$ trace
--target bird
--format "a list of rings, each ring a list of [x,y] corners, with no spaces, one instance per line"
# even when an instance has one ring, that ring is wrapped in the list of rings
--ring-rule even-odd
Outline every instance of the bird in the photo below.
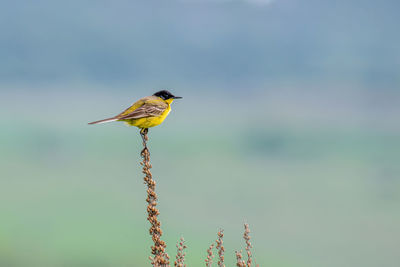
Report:
[[[105,123],[116,121],[122,121],[131,126],[135,126],[140,129],[140,133],[144,142],[146,141],[144,135],[148,133],[148,128],[154,127],[161,124],[169,114],[171,110],[171,103],[176,99],[180,99],[183,97],[175,96],[167,90],[162,90],[157,92],[150,96],[143,97],[134,103],[129,107],[119,114],[113,117],[92,122],[87,123],[90,125]]]

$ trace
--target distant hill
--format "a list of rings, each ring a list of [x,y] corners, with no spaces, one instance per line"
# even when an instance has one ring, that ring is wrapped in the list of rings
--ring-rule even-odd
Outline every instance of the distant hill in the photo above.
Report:
[[[0,79],[4,82],[59,82],[69,81],[133,83],[142,83],[147,81],[176,82],[218,85],[258,84],[268,81],[278,82],[283,81],[348,82],[391,87],[399,85],[398,64],[400,57],[400,36],[398,32],[400,5],[398,1],[324,1],[310,0],[274,1],[266,5],[260,5],[255,1],[174,1],[162,2],[128,1],[108,2],[104,1],[84,2],[75,0],[60,3],[46,0],[21,4],[14,1],[5,1],[0,10]]]

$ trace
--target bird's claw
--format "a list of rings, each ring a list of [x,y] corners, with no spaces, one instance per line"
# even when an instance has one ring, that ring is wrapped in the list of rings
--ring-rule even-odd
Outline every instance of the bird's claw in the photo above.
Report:
[[[140,135],[141,135],[144,147],[147,148],[147,144],[148,136],[147,138],[148,128],[142,128],[140,131]]]

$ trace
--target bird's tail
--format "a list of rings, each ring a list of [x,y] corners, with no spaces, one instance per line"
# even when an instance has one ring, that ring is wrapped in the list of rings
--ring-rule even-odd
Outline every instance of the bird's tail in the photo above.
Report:
[[[118,120],[118,118],[112,117],[113,118],[109,118],[101,120],[88,123],[88,124],[92,125],[93,124],[97,124],[110,122]]]

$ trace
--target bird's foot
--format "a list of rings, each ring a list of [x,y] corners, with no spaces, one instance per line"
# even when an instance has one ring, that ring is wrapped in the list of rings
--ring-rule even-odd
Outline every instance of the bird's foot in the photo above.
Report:
[[[144,147],[147,148],[147,142],[148,138],[147,134],[148,132],[148,128],[142,128],[140,131],[140,135],[141,135]]]

